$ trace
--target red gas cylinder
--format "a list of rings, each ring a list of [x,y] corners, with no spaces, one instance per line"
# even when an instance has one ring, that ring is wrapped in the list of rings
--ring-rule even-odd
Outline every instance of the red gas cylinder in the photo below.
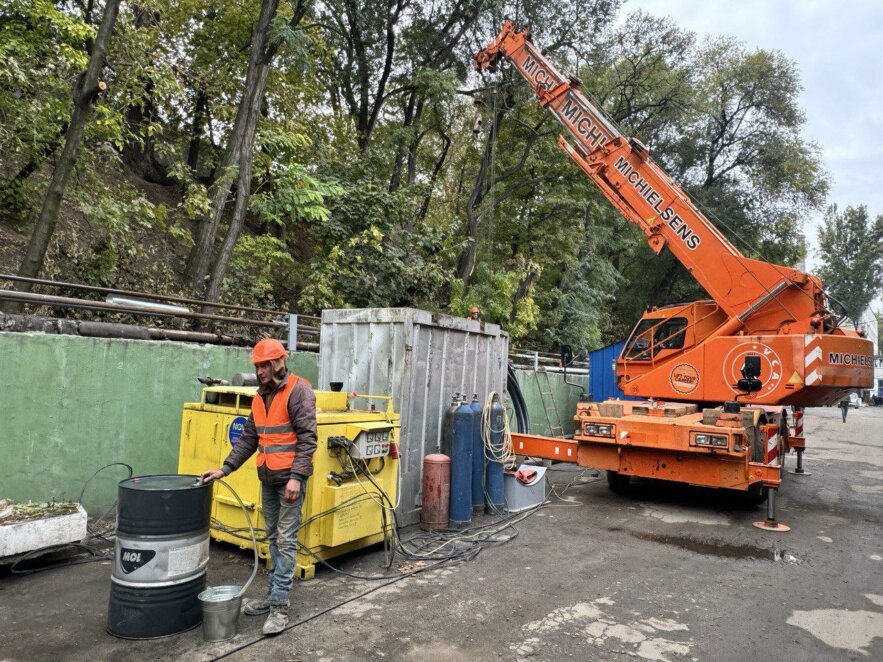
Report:
[[[446,455],[440,454],[425,455],[423,466],[423,479],[421,521],[420,525],[423,530],[429,531],[448,528],[449,523],[451,459]]]

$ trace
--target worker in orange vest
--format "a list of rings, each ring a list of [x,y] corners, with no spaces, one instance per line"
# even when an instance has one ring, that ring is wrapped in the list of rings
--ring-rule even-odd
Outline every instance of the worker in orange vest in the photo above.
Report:
[[[272,565],[267,598],[247,601],[242,611],[249,616],[270,613],[263,627],[263,634],[279,634],[288,624],[289,595],[296,563],[297,541],[306,482],[312,471],[312,459],[317,443],[315,395],[308,381],[288,371],[286,365],[287,351],[279,340],[263,339],[254,346],[252,356],[259,384],[258,392],[252,401],[251,411],[241,436],[224,461],[222,468],[208,471],[201,475],[204,482],[226,476],[240,467],[255,453],[258,476],[261,482],[262,506]]]
[[[472,307],[468,316],[467,315],[467,319],[470,319],[478,321],[480,320],[479,313],[479,308],[475,307]]]

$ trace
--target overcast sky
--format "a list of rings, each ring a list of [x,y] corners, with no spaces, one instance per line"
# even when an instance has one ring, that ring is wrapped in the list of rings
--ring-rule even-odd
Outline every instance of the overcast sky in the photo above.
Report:
[[[625,14],[639,8],[658,16],[671,16],[679,26],[701,35],[733,35],[751,47],[779,49],[798,64],[803,86],[801,104],[806,114],[805,135],[820,146],[830,185],[829,200],[840,206],[866,204],[872,218],[883,212],[883,41],[883,0],[626,0]],[[814,218],[805,225],[810,250],[817,244],[816,230],[819,219]],[[817,262],[810,254],[807,266],[811,269]]]

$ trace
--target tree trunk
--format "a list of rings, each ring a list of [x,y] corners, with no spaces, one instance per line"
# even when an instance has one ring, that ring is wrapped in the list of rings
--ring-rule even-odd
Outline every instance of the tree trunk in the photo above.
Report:
[[[452,141],[445,132],[441,132],[443,143],[443,148],[434,168],[430,179],[427,193],[423,200],[417,216],[417,221],[422,223],[426,217],[431,199],[434,192],[435,184],[438,176],[444,164]],[[409,232],[413,230],[413,223],[409,223],[408,230]]]
[[[224,156],[216,172],[217,176],[211,190],[211,202],[210,211],[200,222],[193,247],[188,258],[187,278],[191,288],[198,291],[209,270],[217,232],[228,200],[231,186],[236,179],[235,169],[238,165],[250,107],[258,84],[262,65],[268,66],[274,52],[266,49],[270,25],[277,12],[279,0],[263,0],[258,19],[253,30],[249,60],[244,88],[234,123]]]
[[[41,167],[45,160],[53,155],[60,145],[68,127],[68,123],[66,121],[58,130],[56,137],[45,143],[39,153],[30,160],[4,185],[0,194],[0,203],[9,211],[15,211],[18,207],[17,195],[26,180]]]
[[[420,143],[426,132],[417,132],[415,128],[414,134],[408,148],[407,173],[407,177],[406,181],[408,186],[414,185],[416,178],[417,158],[418,148]],[[418,103],[414,117],[414,123],[415,127],[419,124],[420,119],[422,115],[424,104],[422,98]]]
[[[540,273],[540,268],[535,262],[529,262],[525,274],[521,281],[513,298],[512,307],[510,314],[510,323],[514,322],[517,314],[517,306],[523,299],[527,297],[531,290],[533,283]]]
[[[140,100],[130,105],[126,112],[126,122],[131,136],[122,149],[123,161],[139,176],[149,182],[164,185],[170,184],[171,180],[165,167],[157,161],[154,147],[155,143],[149,128],[156,118],[156,109],[153,99],[155,87],[149,71],[145,75],[144,90]],[[159,12],[140,5],[133,5],[135,29],[149,28],[158,25],[160,18]]]
[[[193,115],[193,120],[191,126],[187,157],[187,165],[196,177],[198,173],[199,156],[200,154],[202,130],[208,103],[208,96],[202,91],[198,89],[195,100]]]
[[[400,184],[402,171],[404,163],[406,147],[404,138],[400,137],[398,141],[391,179],[389,186],[389,192],[393,193],[398,190]],[[405,109],[403,123],[403,129],[409,129],[413,122],[415,105],[417,94],[416,90],[412,90],[410,94]]]
[[[243,226],[250,196],[255,135],[258,122],[261,115],[260,108],[271,66],[267,63],[262,65],[258,73],[257,86],[252,97],[252,101],[246,121],[245,136],[241,144],[239,161],[240,165],[237,180],[237,195],[233,214],[228,231],[213,269],[206,298],[209,302],[218,302],[221,285]]]
[[[478,209],[485,196],[489,171],[491,167],[492,156],[500,123],[508,108],[503,107],[495,113],[488,135],[479,169],[474,182],[472,193],[466,207],[467,226],[466,231],[466,243],[458,256],[457,265],[457,275],[467,289],[475,266],[478,247],[478,232],[481,218]]]
[[[68,179],[75,165],[80,144],[94,103],[100,90],[99,85],[100,74],[105,62],[106,52],[119,10],[120,0],[107,0],[102,20],[92,48],[88,65],[77,86],[73,113],[66,132],[64,146],[53,173],[43,204],[37,224],[32,235],[24,258],[18,271],[18,275],[33,278],[38,276],[57,223],[59,210]],[[32,283],[15,283],[15,289],[22,291],[32,291]],[[20,309],[20,304],[14,304],[9,312]]]

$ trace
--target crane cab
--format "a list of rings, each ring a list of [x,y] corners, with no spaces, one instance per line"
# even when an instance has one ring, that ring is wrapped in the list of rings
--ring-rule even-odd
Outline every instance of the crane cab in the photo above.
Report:
[[[726,320],[726,315],[715,302],[708,299],[684,304],[674,304],[653,309],[645,313],[633,330],[625,344],[617,364],[618,379],[629,381],[694,347],[705,339]]]

